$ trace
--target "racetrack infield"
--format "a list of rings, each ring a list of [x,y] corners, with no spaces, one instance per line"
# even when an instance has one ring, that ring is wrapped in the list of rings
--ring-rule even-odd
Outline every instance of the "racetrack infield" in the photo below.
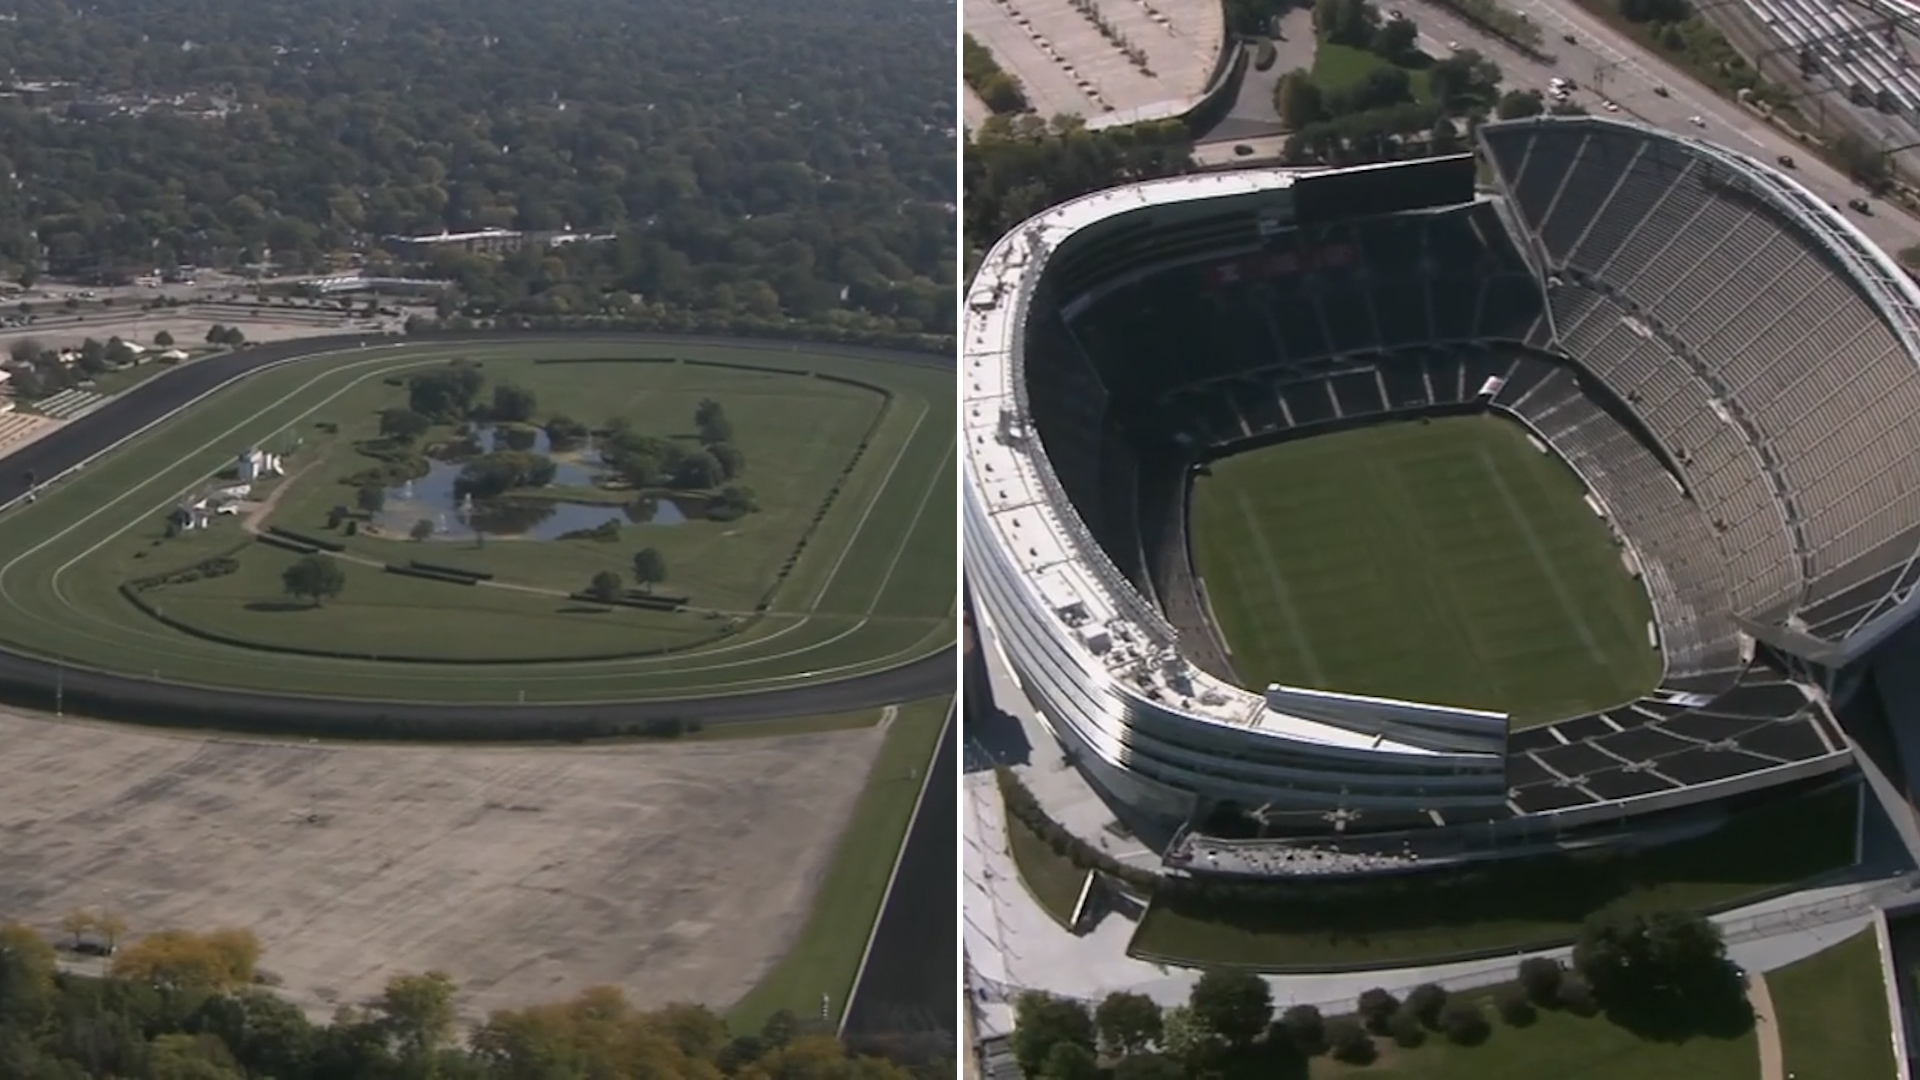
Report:
[[[10,594],[19,599],[0,615],[0,637],[83,668],[99,665],[169,685],[241,687],[285,693],[350,693],[361,699],[485,702],[506,707],[568,701],[670,701],[791,688],[895,670],[951,648],[952,506],[929,493],[951,484],[951,370],[840,354],[832,347],[793,346],[749,352],[751,364],[839,375],[863,365],[892,389],[892,428],[881,427],[767,613],[705,653],[698,649],[626,662],[523,664],[501,669],[274,656],[144,631],[131,641],[97,598],[76,608],[78,574],[60,583],[62,558],[34,571],[17,555]],[[165,462],[146,490],[171,497],[202,479],[232,453],[230,443],[263,441],[312,409],[300,395],[282,405],[274,381],[297,388],[326,378],[329,364],[371,374],[413,360],[539,354],[606,355],[618,349],[716,358],[713,344],[625,335],[503,336],[473,341],[388,344],[256,375],[193,411],[197,416],[231,398],[266,395],[271,407],[264,414],[245,402],[230,407],[235,422],[166,452],[180,425],[171,421],[48,492],[37,505],[10,510],[0,526],[21,531],[8,545],[18,552],[39,546],[43,560],[65,553],[103,521],[95,496],[141,483],[139,473]],[[29,447],[9,463],[47,477],[76,459],[90,424],[95,446],[138,426],[226,376],[240,359],[222,356],[182,369]],[[38,528],[64,498],[82,507],[53,544],[32,537],[62,530]],[[66,691],[84,702],[89,673],[75,669]],[[895,690],[860,705],[917,696]],[[0,497],[19,484],[17,471],[0,488]]]
[[[567,997],[589,985],[620,985],[643,1008],[677,1000],[725,1006],[750,988],[791,946],[861,788],[883,735],[873,727],[761,738],[557,748],[461,748],[370,746],[175,736],[0,713],[0,829],[11,839],[0,854],[0,918],[23,920],[58,941],[60,917],[75,908],[106,906],[138,935],[165,928],[250,927],[265,944],[261,967],[280,979],[280,991],[317,1017],[373,996],[393,974],[444,969],[460,984],[463,1017]]]

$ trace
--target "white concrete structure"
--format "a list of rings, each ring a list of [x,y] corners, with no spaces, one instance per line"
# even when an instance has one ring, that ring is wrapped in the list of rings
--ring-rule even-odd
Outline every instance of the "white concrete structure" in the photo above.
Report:
[[[258,448],[251,448],[238,455],[236,465],[238,479],[244,483],[249,483],[262,478],[283,475],[283,467],[280,457],[266,452]]]

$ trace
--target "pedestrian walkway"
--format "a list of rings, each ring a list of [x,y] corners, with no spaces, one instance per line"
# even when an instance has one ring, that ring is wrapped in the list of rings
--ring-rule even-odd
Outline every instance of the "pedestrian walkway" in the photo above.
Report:
[[[1749,972],[1746,979],[1748,1000],[1754,1015],[1755,1028],[1759,1044],[1760,1080],[1785,1080],[1783,1051],[1774,1008],[1765,976],[1756,972]]]
[[[89,411],[108,400],[106,396],[86,390],[66,389],[31,403],[32,408],[44,415],[56,419],[71,419]]]

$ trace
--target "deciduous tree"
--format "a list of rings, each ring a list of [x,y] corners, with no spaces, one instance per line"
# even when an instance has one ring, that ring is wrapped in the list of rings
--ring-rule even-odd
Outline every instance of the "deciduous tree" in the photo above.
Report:
[[[1203,973],[1190,990],[1189,1003],[1195,1022],[1233,1047],[1249,1046],[1266,1031],[1273,1018],[1272,992],[1265,980],[1253,972],[1215,969]]]
[[[346,580],[344,571],[334,559],[321,555],[307,555],[298,560],[282,572],[282,588],[287,595],[296,599],[305,599],[317,606],[327,600],[337,597],[344,589]]]

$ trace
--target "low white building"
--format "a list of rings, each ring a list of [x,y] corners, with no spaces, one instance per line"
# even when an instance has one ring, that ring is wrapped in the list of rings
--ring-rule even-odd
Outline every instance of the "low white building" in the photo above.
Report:
[[[249,483],[262,478],[283,475],[283,469],[280,457],[266,452],[256,447],[245,451],[238,455],[236,466],[238,481]]]

